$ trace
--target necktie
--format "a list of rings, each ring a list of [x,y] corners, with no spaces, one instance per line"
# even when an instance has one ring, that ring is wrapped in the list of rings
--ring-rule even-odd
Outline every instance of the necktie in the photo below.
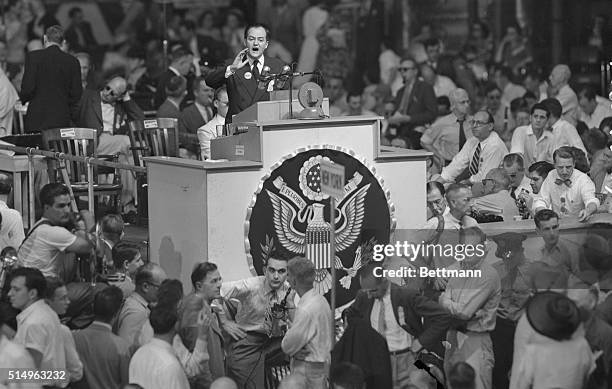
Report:
[[[474,175],[478,173],[479,169],[480,158],[481,150],[481,143],[479,142],[474,152],[471,162],[469,166],[469,171],[470,175]]]
[[[252,72],[253,76],[253,79],[257,82],[260,75],[260,73],[258,67],[258,63],[259,63],[257,59],[256,58],[253,62]]]
[[[513,199],[516,200],[516,193],[515,193],[517,188],[511,188],[510,194]]]
[[[464,130],[464,120],[458,120],[459,126],[459,149],[461,149],[464,145],[466,141],[466,138]]]
[[[555,180],[555,184],[560,186],[564,184],[568,187],[571,187],[571,180],[569,179],[565,179],[565,180],[558,178]]]
[[[404,90],[398,111],[402,114],[407,114],[408,106],[409,108],[410,97],[412,89],[412,84],[408,85],[405,85]]]
[[[386,329],[385,314],[385,305],[383,299],[379,299],[380,307],[378,321],[378,327],[377,331],[383,336],[385,336]]]

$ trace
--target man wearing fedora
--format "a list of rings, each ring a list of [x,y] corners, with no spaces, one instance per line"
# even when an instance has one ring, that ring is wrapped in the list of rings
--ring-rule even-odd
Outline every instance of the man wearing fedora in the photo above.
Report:
[[[514,340],[514,357],[510,382],[510,389],[544,388],[584,388],[591,373],[595,368],[595,359],[584,335],[584,329],[580,324],[580,313],[575,303],[566,296],[556,292],[546,291],[538,293],[531,298],[518,324]]]
[[[474,254],[450,266],[449,269],[472,270],[481,270],[480,276],[449,278],[446,289],[440,296],[439,301],[450,313],[455,322],[447,333],[447,342],[451,345],[446,350],[444,361],[444,367],[447,375],[451,368],[456,362],[463,361],[471,365],[476,373],[476,389],[491,389],[494,358],[492,342],[490,334],[495,329],[496,315],[501,297],[501,287],[500,278],[496,270],[484,261],[487,254],[486,243],[486,235],[477,227],[465,228],[460,235],[460,243],[466,246],[479,247],[483,250],[474,250]]]

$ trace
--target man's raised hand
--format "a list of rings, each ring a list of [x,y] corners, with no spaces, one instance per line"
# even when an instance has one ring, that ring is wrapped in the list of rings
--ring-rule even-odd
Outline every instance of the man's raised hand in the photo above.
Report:
[[[230,66],[230,69],[233,73],[244,66],[248,63],[248,57],[246,57],[243,61],[242,59],[243,57],[246,53],[248,49],[244,48],[246,49],[241,50],[236,56],[233,62]]]

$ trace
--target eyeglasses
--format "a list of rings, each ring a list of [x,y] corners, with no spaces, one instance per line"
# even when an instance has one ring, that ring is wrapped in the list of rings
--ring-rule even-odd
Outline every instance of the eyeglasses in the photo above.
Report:
[[[485,126],[491,123],[487,122],[475,121],[475,120],[471,122],[471,124],[473,128],[477,128]]]
[[[218,100],[218,102],[220,105],[224,105],[225,106],[229,104],[229,101],[224,101]]]
[[[113,90],[108,84],[106,87],[105,85],[104,91],[108,92],[109,95],[114,97],[118,96],[118,93]]]
[[[481,181],[481,182],[483,186],[486,186],[487,182],[492,181],[490,182],[494,182],[495,180],[490,178],[486,178]]]
[[[162,285],[160,284],[159,284],[151,282],[148,282],[146,283],[157,288],[158,288]]]
[[[400,67],[397,69],[401,72],[406,72],[411,70],[415,70],[417,68],[413,67]]]

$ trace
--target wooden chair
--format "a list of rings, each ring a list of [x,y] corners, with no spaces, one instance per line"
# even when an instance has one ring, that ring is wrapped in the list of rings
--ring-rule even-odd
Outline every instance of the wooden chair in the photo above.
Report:
[[[116,161],[117,156],[97,155],[97,132],[95,129],[81,128],[62,128],[60,129],[50,129],[42,131],[42,138],[43,148],[47,150],[77,156],[104,159],[110,159]],[[113,169],[114,174],[113,183],[98,183],[98,175],[103,170],[107,173],[108,168],[103,168],[99,169],[94,164],[93,171],[93,197],[100,196],[108,196],[114,199],[114,210],[118,213],[122,212],[120,203],[122,187],[120,181],[120,176],[117,170]],[[87,164],[82,162],[75,162],[67,160],[66,167],[71,188],[76,198],[88,194],[88,183],[87,179],[88,175]],[[94,212],[94,205],[93,198],[89,198],[89,207],[90,211]]]
[[[143,157],[154,156],[160,156],[179,157],[179,145],[178,120],[171,118],[156,118],[129,122],[129,135],[134,162],[134,166],[144,166]],[[142,225],[146,225],[148,221],[148,197],[146,175],[142,174],[137,174],[137,184],[138,224]]]
[[[173,118],[159,118],[155,119],[149,119],[129,122],[129,134],[132,152],[135,166],[144,166],[141,158],[151,156],[161,156],[178,157],[179,153],[178,120]]]
[[[25,133],[24,118],[27,111],[27,105],[23,105],[19,102],[17,102],[14,108],[13,130],[12,134],[16,135]],[[8,128],[7,131],[8,133]]]

